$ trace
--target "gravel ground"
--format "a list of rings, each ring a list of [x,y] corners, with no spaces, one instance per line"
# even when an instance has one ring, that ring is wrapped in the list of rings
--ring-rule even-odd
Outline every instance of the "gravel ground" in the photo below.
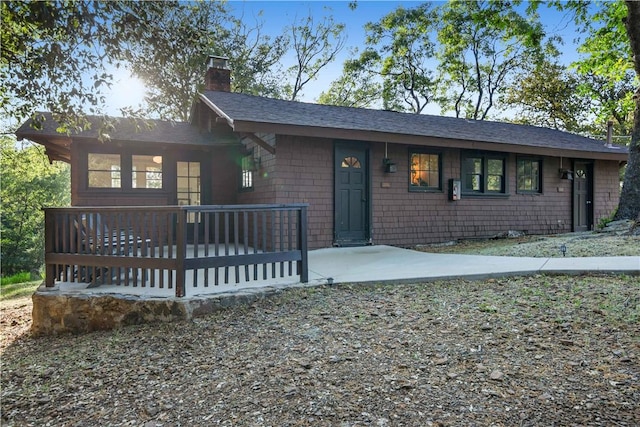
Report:
[[[138,326],[87,335],[33,338],[28,335],[31,305],[27,298],[2,303],[0,322],[2,367],[1,390],[2,426],[199,426],[222,425],[257,426],[444,426],[448,425],[539,426],[584,426],[640,426],[640,281],[638,276],[590,276],[536,276],[471,282],[459,280],[407,285],[348,285],[289,290],[246,307],[237,307],[188,322]]]
[[[632,234],[626,227],[619,236],[614,232],[589,232],[542,236],[524,236],[512,238],[501,238],[457,241],[436,245],[423,245],[415,248],[422,251],[440,253],[458,253],[497,256],[538,257],[596,257],[619,256],[640,256],[640,234]],[[560,249],[563,244],[567,248],[564,256]]]

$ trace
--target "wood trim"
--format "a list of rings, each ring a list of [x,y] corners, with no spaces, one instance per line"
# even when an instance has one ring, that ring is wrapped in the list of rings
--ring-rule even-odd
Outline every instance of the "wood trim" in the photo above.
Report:
[[[474,149],[486,151],[491,151],[520,154],[572,157],[579,157],[587,159],[626,161],[629,153],[623,152],[602,152],[586,151],[567,148],[541,147],[514,144],[454,139],[371,131],[365,130],[353,130],[294,125],[242,121],[234,120],[233,125],[234,131],[241,133],[249,133],[260,132],[294,136],[311,137],[321,136],[322,138],[372,142],[383,142],[412,145],[448,148]]]
[[[275,155],[276,151],[276,148],[261,138],[256,135],[252,133],[240,133],[241,137],[250,139],[258,145],[263,148],[270,153],[270,154]]]

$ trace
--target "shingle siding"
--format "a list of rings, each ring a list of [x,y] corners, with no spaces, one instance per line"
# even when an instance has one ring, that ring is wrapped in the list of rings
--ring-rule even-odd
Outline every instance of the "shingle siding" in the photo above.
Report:
[[[510,230],[524,231],[529,234],[549,234],[570,232],[572,227],[572,181],[560,179],[560,159],[551,157],[541,157],[543,166],[543,192],[539,194],[519,194],[516,190],[516,154],[507,155],[507,196],[464,196],[458,201],[449,201],[448,180],[452,178],[460,179],[460,149],[442,149],[442,192],[409,192],[409,145],[388,144],[387,154],[397,165],[397,173],[385,173],[382,159],[385,155],[385,144],[371,143],[372,238],[374,243],[402,246],[449,241],[462,238],[487,237]],[[333,141],[327,139],[278,136],[276,161],[277,171],[273,180],[277,194],[277,203],[309,202],[309,244],[311,248],[327,247],[333,245],[333,194],[334,190]],[[617,161],[596,161],[594,165],[595,220],[608,215],[618,202],[618,192],[609,190],[618,188]]]

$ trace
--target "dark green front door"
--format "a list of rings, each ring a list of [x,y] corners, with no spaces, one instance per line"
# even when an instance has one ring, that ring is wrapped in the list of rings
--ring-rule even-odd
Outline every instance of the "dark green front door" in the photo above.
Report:
[[[573,231],[587,231],[593,229],[593,163],[577,161],[574,164],[573,198]]]
[[[340,142],[335,144],[335,197],[334,244],[342,246],[355,245],[362,245],[370,243],[369,215],[370,211],[369,184],[369,150],[367,146],[359,143]]]

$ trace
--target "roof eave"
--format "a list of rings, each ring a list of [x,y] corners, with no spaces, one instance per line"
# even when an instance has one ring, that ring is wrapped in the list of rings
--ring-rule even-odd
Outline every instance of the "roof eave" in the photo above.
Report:
[[[202,93],[199,93],[198,96],[200,100],[213,110],[215,114],[227,121],[227,123],[234,131],[239,132],[235,127],[235,121],[214,103]]]
[[[453,139],[438,137],[347,129],[316,127],[260,122],[233,120],[233,128],[235,132],[245,132],[250,133],[261,132],[296,136],[317,137],[333,139],[354,139],[378,142],[398,143],[416,145],[427,145],[447,148],[474,149],[492,151],[511,152],[519,154],[531,154],[570,157],[576,157],[591,159],[626,161],[629,154],[624,150],[599,151],[582,150],[569,147],[558,148],[554,147],[544,147],[462,139]]]

